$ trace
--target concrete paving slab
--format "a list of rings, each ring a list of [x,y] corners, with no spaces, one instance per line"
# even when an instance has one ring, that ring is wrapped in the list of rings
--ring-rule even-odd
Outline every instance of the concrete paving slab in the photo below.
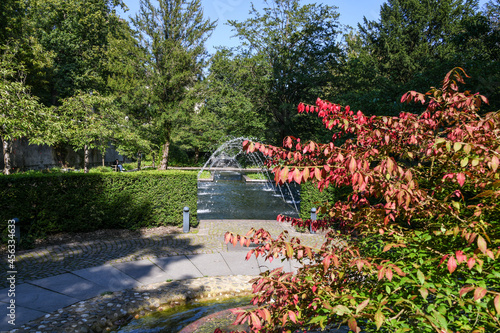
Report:
[[[237,251],[239,252],[228,252],[220,253],[228,265],[230,270],[233,275],[252,275],[256,276],[260,274],[260,271],[258,262],[254,255],[247,261],[245,259],[247,252]]]
[[[0,302],[8,303],[10,300],[8,296],[9,290],[9,288],[2,288],[4,289],[0,289]]]
[[[49,290],[28,283],[24,283],[17,286],[15,294],[16,306],[25,307],[29,309],[45,312],[51,312],[78,302],[79,299],[65,295]],[[0,313],[1,316],[4,313]]]
[[[141,285],[141,283],[111,265],[103,265],[100,266],[79,270],[72,272],[72,273],[102,286],[108,291],[118,291],[133,288]]]
[[[150,259],[153,262],[163,270],[164,270],[168,279],[176,280],[196,278],[204,277],[200,271],[187,257],[183,255],[184,256],[176,256],[161,258]]]
[[[67,273],[29,282],[34,285],[35,285],[81,300],[85,300],[99,295],[107,290],[102,286],[71,273]]]
[[[231,271],[226,262],[219,252],[212,254],[207,254],[187,255],[186,257],[196,266],[203,276],[220,276],[231,275]]]
[[[14,315],[14,321],[12,321],[13,318],[8,316],[9,312],[4,311],[9,304],[4,303],[0,303],[0,307],[2,308],[0,320],[0,332],[6,332],[18,328],[24,324],[28,323],[29,321],[34,320],[42,316],[46,315],[47,313],[19,306],[16,306]],[[8,322],[11,321],[11,323]]]
[[[116,268],[130,277],[145,285],[154,283],[163,282],[169,279],[168,274],[148,259],[143,260],[135,261],[112,264],[112,266]]]

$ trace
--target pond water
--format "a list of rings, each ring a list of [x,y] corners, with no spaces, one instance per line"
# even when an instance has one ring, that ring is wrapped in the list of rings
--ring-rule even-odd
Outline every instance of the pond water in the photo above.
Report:
[[[121,328],[116,332],[121,333],[177,333],[190,324],[206,316],[225,310],[248,305],[251,297],[236,297],[223,301],[216,301],[194,302],[184,306],[175,307],[162,311],[158,311],[140,318],[132,321],[127,325]]]
[[[202,220],[213,219],[242,219],[275,220],[278,214],[282,214],[294,217],[298,217],[298,213],[295,206],[299,207],[300,201],[299,186],[290,186],[290,191],[282,191],[271,182],[245,182],[241,173],[233,172],[219,172],[214,174],[214,182],[198,182],[198,219]]]

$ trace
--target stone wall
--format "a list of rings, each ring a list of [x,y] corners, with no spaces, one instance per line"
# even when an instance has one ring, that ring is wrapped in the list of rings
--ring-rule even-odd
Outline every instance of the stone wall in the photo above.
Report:
[[[83,168],[83,150],[75,151],[69,146],[64,145],[56,148],[46,145],[30,145],[27,139],[13,141],[12,147],[11,160],[12,171],[21,170],[35,170],[46,169],[54,167],[68,167],[80,169]],[[110,145],[105,154],[105,165],[110,165],[116,158],[120,161],[128,161],[125,157],[121,155]],[[102,157],[100,152],[95,149],[90,150],[90,166],[97,166],[102,165]],[[0,169],[4,168],[3,152],[0,162]]]

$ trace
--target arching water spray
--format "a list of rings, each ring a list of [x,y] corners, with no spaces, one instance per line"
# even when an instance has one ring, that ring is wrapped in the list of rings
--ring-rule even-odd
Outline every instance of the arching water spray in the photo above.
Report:
[[[261,153],[257,151],[253,153],[245,153],[243,150],[243,142],[250,139],[242,137],[227,140],[212,154],[198,174],[198,180],[204,171],[209,171],[217,181],[218,178],[217,173],[230,171],[240,174],[246,173],[245,168],[249,167],[261,174],[268,180],[265,185],[267,191],[272,191],[280,196],[282,200],[291,205],[297,215],[299,214],[298,201],[298,194],[294,194],[288,183],[283,186],[275,186],[271,171],[264,166],[265,158]],[[290,200],[286,200],[287,196]]]

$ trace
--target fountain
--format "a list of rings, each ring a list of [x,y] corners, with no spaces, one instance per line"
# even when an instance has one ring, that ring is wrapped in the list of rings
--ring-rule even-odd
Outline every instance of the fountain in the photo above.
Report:
[[[243,142],[248,138],[235,138],[224,143],[212,154],[198,174],[199,181],[200,175],[207,171],[211,173],[213,181],[198,182],[198,219],[247,219],[274,220],[278,214],[284,214],[289,216],[298,217],[299,213],[299,187],[289,184],[282,186],[276,186],[273,181],[273,177],[268,169],[264,167],[265,157],[259,152],[246,154],[242,149]],[[264,182],[247,182],[245,175],[250,173],[258,173],[264,176]]]

